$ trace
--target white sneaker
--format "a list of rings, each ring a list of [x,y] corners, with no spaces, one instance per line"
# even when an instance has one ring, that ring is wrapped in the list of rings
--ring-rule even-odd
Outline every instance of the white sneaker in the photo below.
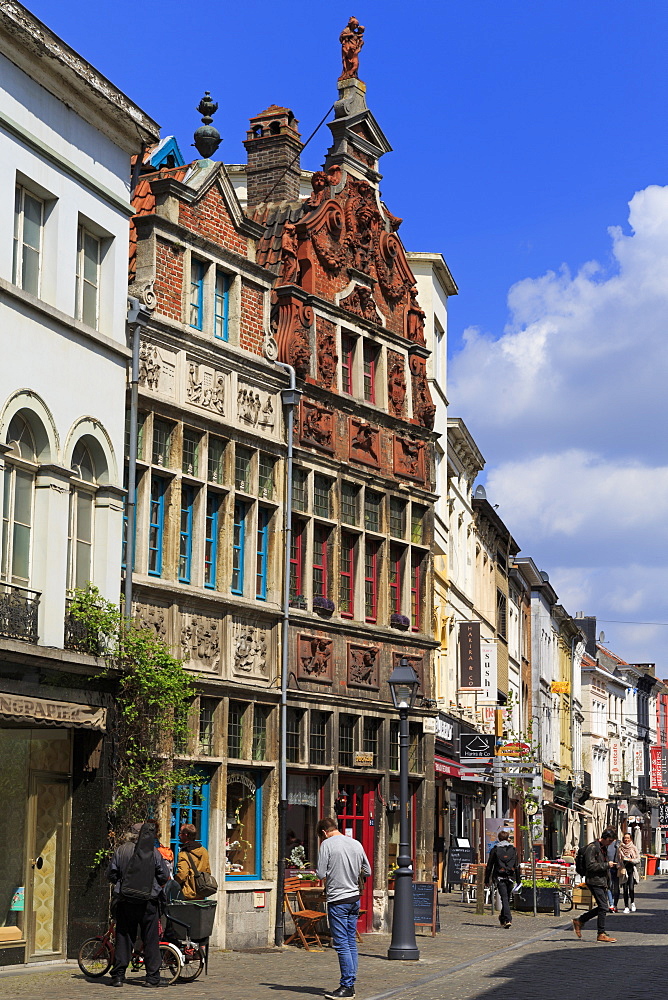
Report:
[[[629,913],[630,912],[629,907],[625,907],[623,912],[625,913]]]
[[[632,903],[631,906],[631,912],[636,912],[636,908],[635,903]]]

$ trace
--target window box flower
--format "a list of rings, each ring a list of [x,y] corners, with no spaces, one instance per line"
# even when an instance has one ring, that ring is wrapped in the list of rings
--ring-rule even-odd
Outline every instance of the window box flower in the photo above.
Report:
[[[318,611],[328,613],[332,613],[335,609],[334,601],[328,598],[320,596],[313,596],[313,608]]]
[[[297,609],[306,610],[307,608],[306,598],[301,595],[290,599],[289,603],[290,607],[297,608]]]
[[[410,626],[410,621],[408,617],[404,615],[397,613],[392,613],[390,617],[390,625],[395,628],[402,629],[406,629]]]

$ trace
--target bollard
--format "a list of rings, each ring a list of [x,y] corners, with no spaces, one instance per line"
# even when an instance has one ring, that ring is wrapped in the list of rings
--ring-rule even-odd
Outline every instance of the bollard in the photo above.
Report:
[[[559,890],[555,888],[554,893],[554,916],[560,916],[560,899]]]
[[[478,865],[476,876],[476,914],[484,914],[484,889],[485,865]]]

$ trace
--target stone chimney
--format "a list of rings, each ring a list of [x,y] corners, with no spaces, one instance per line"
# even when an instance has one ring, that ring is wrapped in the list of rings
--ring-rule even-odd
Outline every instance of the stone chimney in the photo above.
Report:
[[[290,109],[273,105],[250,120],[250,127],[244,145],[248,154],[247,173],[247,208],[249,212],[260,203],[267,202],[294,201],[299,199],[301,170],[300,155],[303,145],[297,127],[298,123]]]

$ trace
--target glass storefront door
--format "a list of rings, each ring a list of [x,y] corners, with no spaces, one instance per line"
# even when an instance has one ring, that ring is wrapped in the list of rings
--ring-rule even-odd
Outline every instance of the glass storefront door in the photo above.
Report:
[[[26,904],[29,917],[26,929],[28,960],[57,957],[65,952],[65,937],[68,857],[69,803],[69,782],[67,778],[59,778],[47,773],[32,773],[31,779],[30,827],[28,842],[28,861],[26,867],[28,880]]]

